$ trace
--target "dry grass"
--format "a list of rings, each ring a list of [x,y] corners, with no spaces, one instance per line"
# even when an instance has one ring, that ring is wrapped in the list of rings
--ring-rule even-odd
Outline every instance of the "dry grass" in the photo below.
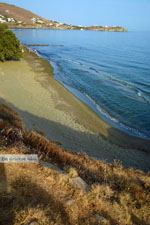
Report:
[[[112,164],[107,164],[101,161],[91,159],[86,155],[73,153],[65,150],[36,132],[26,132],[18,115],[6,106],[2,105],[0,107],[0,149],[1,153],[11,153],[13,154],[25,152],[37,153],[40,159],[44,161],[53,163],[66,172],[62,173],[53,169],[48,169],[39,164],[38,165],[24,164],[17,165],[13,164],[1,165],[0,170],[1,170],[0,177],[5,184],[3,190],[0,194],[0,225],[8,224],[22,225],[32,221],[36,221],[40,224],[51,225],[59,225],[63,224],[70,225],[97,225],[101,224],[110,225],[146,225],[150,224],[150,216],[149,212],[150,204],[150,176],[144,172],[132,169],[126,169],[122,167],[120,163],[116,162]],[[89,191],[86,192],[73,186],[71,182],[72,178],[79,175],[89,186]]]
[[[23,124],[21,119],[18,115],[17,113],[16,113],[7,106],[4,104],[0,103],[0,129],[4,129],[2,128],[9,126],[17,128],[23,130]]]

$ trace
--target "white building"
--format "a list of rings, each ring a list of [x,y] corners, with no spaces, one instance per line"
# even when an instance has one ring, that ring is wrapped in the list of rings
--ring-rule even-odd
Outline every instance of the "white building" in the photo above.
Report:
[[[42,24],[44,23],[41,19],[37,18],[31,18],[31,20],[33,23],[37,23]]]
[[[2,18],[0,18],[0,23],[6,23],[6,20]]]
[[[17,21],[18,24],[22,24],[22,21]]]
[[[7,18],[7,22],[15,22],[14,18]]]
[[[42,20],[38,19],[36,22],[40,24],[43,24],[44,22]]]
[[[31,18],[31,21],[34,23],[36,23],[37,19],[35,18]]]

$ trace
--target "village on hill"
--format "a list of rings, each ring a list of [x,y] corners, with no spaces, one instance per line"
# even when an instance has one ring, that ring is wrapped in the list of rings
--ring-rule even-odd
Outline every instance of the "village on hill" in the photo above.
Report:
[[[68,24],[46,19],[39,16],[27,10],[17,7],[16,6],[2,3],[0,3],[0,23],[5,23],[11,28],[38,28],[60,30],[81,30],[81,31],[85,30],[104,31],[127,32],[125,31],[128,31],[124,28],[123,27],[114,25],[112,26],[104,25],[106,26],[94,25],[90,26],[76,25]]]

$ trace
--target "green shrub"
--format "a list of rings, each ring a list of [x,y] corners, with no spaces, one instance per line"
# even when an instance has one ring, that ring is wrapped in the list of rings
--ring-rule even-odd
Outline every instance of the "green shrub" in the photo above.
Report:
[[[3,32],[8,29],[8,28],[7,24],[0,24],[0,35],[2,31]]]
[[[16,37],[14,33],[10,30],[8,30],[7,25],[3,24],[0,24],[0,61],[11,60],[19,60],[22,55],[22,53],[19,40]]]

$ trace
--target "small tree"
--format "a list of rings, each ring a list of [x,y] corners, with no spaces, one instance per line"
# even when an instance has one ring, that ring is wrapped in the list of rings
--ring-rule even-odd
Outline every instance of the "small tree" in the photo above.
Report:
[[[10,30],[8,30],[7,25],[3,24],[0,24],[0,61],[11,60],[19,60],[22,55],[22,53],[19,40],[16,37],[14,33]]]

